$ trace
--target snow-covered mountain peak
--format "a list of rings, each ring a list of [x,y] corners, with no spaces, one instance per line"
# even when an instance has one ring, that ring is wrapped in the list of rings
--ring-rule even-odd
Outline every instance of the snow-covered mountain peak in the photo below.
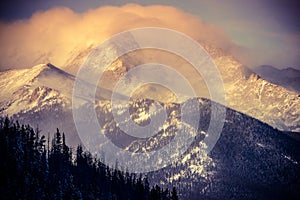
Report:
[[[1,113],[11,115],[21,112],[26,112],[27,110],[38,109],[43,109],[42,106],[50,106],[56,104],[60,104],[61,106],[65,106],[70,103],[71,99],[74,77],[60,69],[50,64],[41,64],[35,66],[30,69],[12,70],[5,71],[0,73],[0,107],[2,108]]]
[[[36,78],[41,78],[45,76],[50,76],[63,77],[67,78],[74,79],[74,76],[69,74],[63,70],[55,66],[50,63],[46,64],[43,64],[37,65],[31,68],[31,70],[35,76],[33,77]]]
[[[69,54],[68,58],[63,66],[63,70],[73,75],[76,75],[80,67],[89,59],[94,59],[95,63],[109,64],[112,69],[115,65],[119,65],[121,63],[122,66],[126,66],[128,70],[132,65],[140,63],[135,59],[127,55],[120,56],[125,52],[127,52],[127,49],[138,49],[139,46],[134,37],[131,33],[127,33],[121,35],[116,38],[103,43],[96,43],[95,41],[91,42],[88,46],[86,45],[81,45],[72,50]],[[103,66],[99,66],[96,64],[92,66],[89,66],[91,70],[99,70],[99,67],[105,67]],[[100,60],[102,62],[97,62]]]

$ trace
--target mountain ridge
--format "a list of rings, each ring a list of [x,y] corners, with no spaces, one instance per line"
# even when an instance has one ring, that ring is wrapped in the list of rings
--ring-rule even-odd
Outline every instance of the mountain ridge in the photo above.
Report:
[[[212,59],[219,71],[223,80],[224,87],[226,94],[226,104],[231,108],[240,111],[260,120],[264,121],[280,130],[300,132],[300,98],[299,93],[287,90],[283,87],[268,81],[261,76],[257,76],[257,73],[243,65],[231,55],[225,52],[221,49],[200,41],[205,50],[211,55]],[[201,97],[210,98],[208,89],[203,77],[188,63],[183,59],[175,55],[172,55],[162,51],[145,49],[127,54],[126,57],[120,57],[108,68],[108,72],[103,74],[104,78],[107,75],[103,82],[103,87],[112,90],[114,86],[113,82],[117,82],[120,78],[134,66],[144,63],[158,63],[173,67],[177,71],[185,77],[195,89],[196,95]],[[166,91],[157,86],[149,85],[138,90],[134,96],[142,97],[154,90],[157,96],[169,96],[170,101],[174,101],[174,94],[170,91],[165,94]],[[162,78],[166,79],[168,74],[163,75],[159,74]],[[136,81],[135,77],[130,77],[130,81]],[[73,70],[81,66],[73,67]],[[119,48],[115,46],[111,48]],[[169,100],[164,98],[166,102]],[[122,40],[120,45],[122,45]]]
[[[148,173],[147,176],[151,185],[158,184],[164,188],[175,186],[179,188],[180,198],[195,200],[200,198],[221,199],[279,199],[285,197],[295,198],[299,195],[300,187],[299,178],[300,149],[299,142],[261,121],[230,108],[226,108],[226,117],[224,126],[219,139],[210,153],[205,155],[203,138],[207,137],[207,130],[210,123],[212,103],[218,107],[225,107],[208,99],[198,98],[200,112],[194,113],[198,110],[191,110],[190,116],[194,118],[194,114],[200,114],[199,125],[196,136],[192,144],[186,151],[169,165],[157,171]],[[35,108],[11,114],[22,123],[29,123],[37,127],[44,132],[55,132],[56,128],[66,132],[66,138],[71,146],[77,146],[81,141],[78,135],[70,106],[70,94],[63,91],[52,89],[41,83],[48,84],[53,83],[53,80],[61,80],[57,77],[52,77],[51,81],[44,81],[44,77],[49,77],[49,72],[56,73],[56,69],[43,65],[34,68],[31,78],[26,76],[22,82],[26,85],[19,84],[16,91],[26,92],[21,95],[24,101],[18,102],[19,96],[14,96],[17,100],[11,104],[22,103],[14,106],[26,105],[41,99],[42,106],[38,104]],[[98,114],[98,120],[106,134],[113,143],[132,152],[145,152],[159,149],[173,138],[180,123],[180,104],[159,102],[167,110],[168,116],[166,122],[161,131],[150,138],[141,139],[130,138],[123,133],[114,121],[112,114],[110,99],[97,99],[94,106]],[[149,108],[156,100],[138,99],[132,99],[129,107],[131,119],[141,125],[147,124],[150,118],[159,111],[151,113]],[[257,75],[253,75],[248,78],[249,83],[265,82]],[[56,90],[58,96],[54,96],[53,102],[48,105],[48,94]],[[58,101],[59,97],[66,97],[65,106]],[[17,72],[16,76],[22,76],[27,71]],[[64,84],[73,82],[63,78]],[[6,104],[1,97],[1,107]],[[120,108],[121,113],[128,107]],[[42,76],[36,77],[42,71]],[[35,83],[42,80],[39,84]]]
[[[223,66],[234,66],[232,72],[235,74],[225,77],[225,85],[227,105],[234,109],[266,122],[274,127],[287,131],[294,131],[299,132],[300,128],[300,99],[298,94],[287,91],[283,88],[268,82],[253,72],[248,76],[241,71],[244,67],[240,65],[237,61],[233,61],[229,57],[225,63],[224,59],[218,58],[216,64],[218,65],[221,59]],[[0,73],[1,80],[0,83],[1,93],[0,105],[2,108],[1,114],[6,114],[10,115],[18,113],[22,107],[26,109],[26,107],[32,108],[26,102],[35,88],[33,87],[42,87],[35,91],[35,95],[41,92],[45,95],[50,92],[62,101],[60,102],[69,108],[71,107],[73,83],[76,77],[50,64],[42,64],[36,66],[31,69],[11,70]],[[97,98],[109,99],[111,94],[111,90],[104,87],[97,90]],[[117,77],[120,77],[123,72],[112,70],[114,71],[108,71],[109,75],[105,82],[113,86],[111,78],[115,72]],[[125,65],[122,62],[117,65],[112,65],[117,69]],[[143,97],[142,93],[136,93],[135,97]],[[157,95],[159,96],[161,90],[156,90]],[[148,92],[147,88],[141,91]],[[230,78],[235,75],[234,79]],[[225,73],[221,69],[221,73]],[[173,97],[170,92],[170,97]],[[18,95],[18,97],[13,96]]]

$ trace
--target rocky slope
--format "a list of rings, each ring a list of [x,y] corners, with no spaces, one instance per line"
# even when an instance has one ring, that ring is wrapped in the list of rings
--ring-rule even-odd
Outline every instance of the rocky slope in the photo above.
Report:
[[[223,130],[217,143],[210,153],[206,156],[202,151],[204,147],[202,142],[207,128],[207,119],[211,113],[210,107],[213,102],[207,100],[203,100],[200,106],[201,116],[199,123],[199,134],[187,152],[179,159],[169,166],[161,170],[148,174],[152,182],[161,184],[166,187],[170,187],[174,185],[180,188],[180,192],[182,199],[284,199],[296,199],[299,195],[300,184],[299,180],[300,172],[299,164],[300,159],[299,155],[300,151],[299,142],[294,140],[264,123],[248,116],[227,108],[227,115],[225,124]]]
[[[225,86],[227,103],[229,107],[244,113],[269,124],[272,126],[281,130],[298,131],[300,130],[300,98],[299,94],[290,91],[280,86],[271,83],[265,80],[256,74],[248,70],[230,56],[222,56],[215,59],[216,64],[219,68],[223,78]],[[232,70],[228,74],[228,70]]]

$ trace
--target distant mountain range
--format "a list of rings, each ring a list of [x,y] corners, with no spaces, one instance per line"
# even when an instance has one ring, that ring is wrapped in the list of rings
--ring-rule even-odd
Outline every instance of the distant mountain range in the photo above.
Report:
[[[300,70],[297,70],[293,68],[278,69],[272,66],[268,65],[264,65],[257,67],[255,70],[256,73],[268,81],[277,85],[279,85],[288,89],[288,90],[300,93]]]

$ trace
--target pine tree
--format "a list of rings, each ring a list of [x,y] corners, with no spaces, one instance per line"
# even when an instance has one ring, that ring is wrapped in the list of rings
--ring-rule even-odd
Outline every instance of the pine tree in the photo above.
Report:
[[[178,200],[178,198],[177,191],[175,187],[173,187],[171,194],[171,200]]]

